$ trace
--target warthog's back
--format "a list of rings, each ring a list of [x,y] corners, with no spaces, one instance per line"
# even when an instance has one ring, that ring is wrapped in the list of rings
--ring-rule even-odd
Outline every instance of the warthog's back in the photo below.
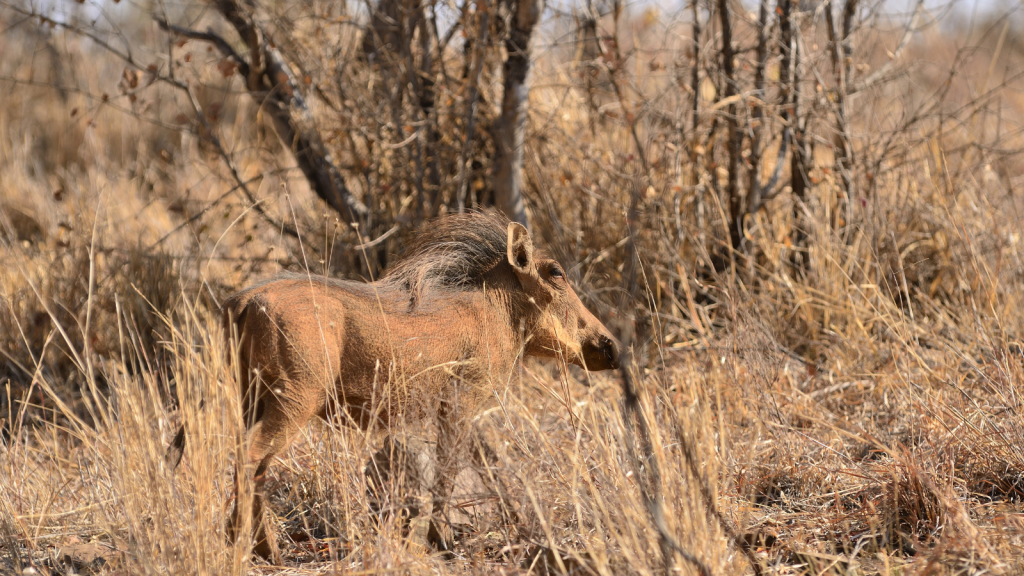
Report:
[[[492,304],[488,307],[484,293],[453,293],[410,310],[407,293],[392,287],[311,277],[289,275],[258,284],[230,297],[224,304],[226,327],[237,332],[239,364],[247,375],[242,386],[247,391],[256,373],[286,407],[294,404],[326,406],[332,394],[364,420],[363,412],[375,402],[385,401],[382,418],[388,421],[391,410],[402,410],[410,399],[415,399],[415,407],[426,409],[437,399],[441,387],[456,377],[475,384],[486,384],[490,372],[503,381],[517,355]],[[487,390],[465,390],[472,397],[483,398]]]

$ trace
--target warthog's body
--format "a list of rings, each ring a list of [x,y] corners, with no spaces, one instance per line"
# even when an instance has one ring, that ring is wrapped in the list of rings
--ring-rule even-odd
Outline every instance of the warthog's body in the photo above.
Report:
[[[434,506],[445,506],[451,486],[451,463],[462,427],[497,387],[504,387],[521,355],[559,357],[593,370],[615,367],[619,348],[605,327],[582,306],[556,262],[535,257],[527,230],[494,215],[472,214],[436,220],[408,249],[406,256],[379,281],[367,284],[302,275],[288,275],[249,287],[224,302],[224,320],[236,348],[245,423],[250,427],[248,457],[259,479],[274,456],[286,448],[313,415],[362,427],[436,416],[438,424],[438,499]],[[265,556],[276,554],[270,534],[261,528],[262,500],[257,493],[254,513],[257,517],[257,552]],[[174,465],[179,460],[185,437],[180,432],[167,455]]]
[[[262,394],[276,394],[280,401],[261,401],[254,415],[258,423],[282,417],[282,431],[317,414],[326,418],[340,404],[347,414],[339,414],[353,424],[365,429],[371,422],[385,426],[394,420],[421,417],[438,408],[444,389],[459,387],[461,405],[470,408],[490,394],[492,380],[506,380],[519,353],[519,335],[509,328],[508,314],[498,303],[504,291],[494,286],[489,295],[479,292],[455,293],[411,311],[407,296],[372,285],[290,275],[247,289],[224,303],[236,320],[241,340],[239,364],[246,373],[258,368],[261,381],[274,384]],[[253,389],[243,390],[245,400],[252,398]]]

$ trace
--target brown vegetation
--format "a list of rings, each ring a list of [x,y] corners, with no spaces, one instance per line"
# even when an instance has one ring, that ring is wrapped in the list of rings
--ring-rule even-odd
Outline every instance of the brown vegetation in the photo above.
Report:
[[[521,186],[533,238],[561,263],[584,304],[631,345],[630,371],[588,375],[562,363],[529,361],[514,369],[507,389],[471,423],[472,448],[453,497],[454,558],[445,558],[406,539],[409,474],[365,474],[383,447],[381,432],[312,427],[280,455],[265,484],[288,571],[304,572],[579,573],[751,573],[751,558],[764,573],[953,574],[1019,572],[1024,519],[1024,426],[1019,407],[1024,377],[1020,200],[1022,88],[1019,13],[984,15],[911,6],[903,15],[857,0],[816,4],[781,0],[748,7],[736,2],[695,2],[679,15],[616,2],[550,7],[535,29]],[[430,216],[494,205],[509,128],[503,106],[515,2],[384,3],[372,19],[345,3],[264,3],[236,25],[211,4],[140,11],[122,1],[52,6],[0,0],[0,254],[0,571],[241,574],[272,571],[225,537],[234,462],[244,458],[241,409],[219,319],[220,304],[237,289],[283,270],[357,280],[380,278]],[[299,140],[329,153],[335,172],[318,188],[297,155]],[[164,465],[163,452],[181,422],[188,426],[191,450],[176,475]],[[340,181],[367,213],[354,219],[328,194]],[[291,72],[287,83],[263,66],[275,58]],[[239,502],[252,503],[252,482],[241,480]],[[296,86],[299,100],[270,92]],[[622,376],[636,393],[622,403]],[[165,34],[156,19],[181,30]]]

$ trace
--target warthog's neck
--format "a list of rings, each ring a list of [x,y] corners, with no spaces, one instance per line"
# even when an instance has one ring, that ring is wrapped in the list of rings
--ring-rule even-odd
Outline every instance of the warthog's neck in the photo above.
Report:
[[[354,318],[362,308],[364,320],[355,332],[361,335],[385,332],[390,346],[374,350],[373,357],[359,358],[359,363],[367,367],[380,361],[384,368],[390,364],[400,380],[434,389],[445,386],[455,379],[487,388],[487,383],[506,381],[523,349],[524,334],[530,328],[523,320],[514,295],[505,283],[487,284],[476,290],[433,293],[420,299],[415,307],[408,307],[404,298],[376,297],[362,306],[348,305],[349,315]],[[346,354],[360,354],[348,345]]]
[[[485,293],[491,307],[500,319],[497,323],[504,327],[506,331],[505,336],[517,352],[517,358],[522,356],[525,345],[538,326],[541,316],[541,311],[536,302],[531,301],[524,292],[518,280],[510,274],[498,273],[491,283],[485,286]]]

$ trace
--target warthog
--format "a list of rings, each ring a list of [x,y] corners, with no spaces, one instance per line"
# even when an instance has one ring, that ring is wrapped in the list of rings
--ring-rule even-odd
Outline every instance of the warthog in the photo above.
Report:
[[[521,356],[558,357],[593,371],[618,367],[619,345],[607,328],[582,305],[558,262],[536,254],[527,228],[494,214],[472,214],[447,216],[427,225],[398,262],[378,281],[369,283],[342,281],[316,276],[289,274],[252,286],[230,297],[224,304],[224,324],[235,347],[244,421],[248,429],[248,459],[257,487],[253,505],[255,552],[278,561],[272,530],[265,526],[260,481],[272,459],[293,441],[302,427],[314,416],[365,428],[435,415],[437,428],[434,519],[444,519],[452,487],[454,460],[461,429],[508,380]],[[168,451],[167,460],[175,468],[181,459],[185,435],[182,427]],[[231,538],[238,518],[237,505],[228,529]],[[451,545],[446,535],[436,542],[442,550]]]

